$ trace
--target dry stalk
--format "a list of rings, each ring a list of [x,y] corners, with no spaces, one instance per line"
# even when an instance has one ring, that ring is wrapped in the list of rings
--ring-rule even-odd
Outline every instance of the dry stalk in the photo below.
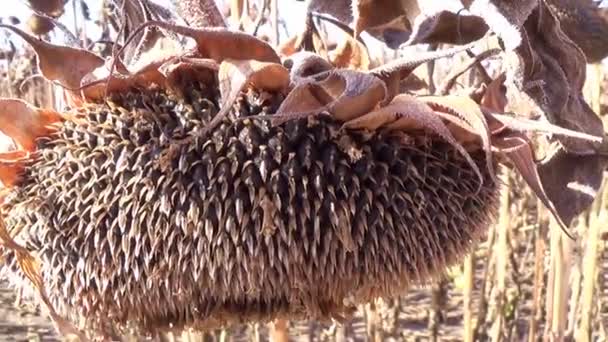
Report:
[[[547,330],[545,336],[545,340],[556,341],[560,341],[564,339],[567,320],[567,300],[569,297],[568,289],[569,277],[569,268],[571,261],[573,246],[572,241],[563,235],[558,223],[550,216],[549,225],[551,245],[550,250],[551,257],[550,280],[548,286],[552,289],[550,297],[547,293],[547,302],[551,306],[546,308],[549,315],[547,319]]]
[[[270,335],[269,342],[289,342],[289,322],[284,319],[277,319],[270,325]]]
[[[594,299],[595,285],[597,280],[598,266],[597,264],[599,251],[598,248],[600,232],[607,222],[608,216],[605,206],[608,201],[608,192],[604,186],[601,192],[602,196],[596,200],[589,216],[589,224],[585,240],[585,249],[583,259],[583,280],[581,298],[580,323],[575,335],[577,341],[591,341],[592,314],[594,310]]]
[[[475,325],[472,308],[473,295],[474,285],[475,253],[471,252],[465,259],[464,264],[464,278],[463,301],[464,337],[464,342],[473,342],[474,338]]]
[[[497,236],[495,248],[496,260],[495,286],[493,299],[494,311],[496,315],[494,322],[491,328],[491,337],[492,341],[502,341],[505,320],[504,313],[504,307],[506,298],[505,294],[507,274],[507,263],[509,259],[508,233],[510,224],[509,209],[510,202],[509,199],[509,189],[510,181],[509,172],[504,172],[501,176],[504,185],[501,191],[500,205],[498,222],[495,228],[497,232]]]
[[[537,219],[539,227],[535,234],[535,252],[534,275],[533,302],[533,309],[530,318],[528,341],[531,342],[536,342],[540,323],[543,315],[542,306],[544,279],[544,258],[546,247],[545,237],[547,236],[547,223],[544,217],[544,209],[539,199],[537,202],[538,217]]]
[[[244,5],[244,0],[231,0],[230,3],[230,13],[231,21],[236,24],[239,24],[241,21],[241,17],[246,14],[244,11],[245,6]]]
[[[495,260],[493,248],[496,237],[496,229],[490,229],[489,236],[486,242],[487,250],[487,254],[485,260],[485,265],[480,290],[480,294],[476,324],[475,329],[474,340],[483,340],[487,339],[487,329],[485,329],[486,318],[488,310],[488,298],[487,293],[492,291],[492,280],[494,276],[494,266]]]
[[[270,22],[272,30],[272,38],[271,40],[275,46],[279,46],[279,29],[278,6],[278,0],[270,0]]]
[[[440,326],[442,321],[447,292],[447,282],[445,278],[442,278],[432,285],[431,294],[431,306],[429,314],[428,324],[428,328],[430,331],[431,341],[439,341],[439,334]]]
[[[588,225],[585,230],[586,234],[584,241],[585,245],[584,253],[582,261],[583,269],[583,280],[581,285],[582,291],[580,301],[580,308],[579,314],[580,322],[574,333],[577,341],[591,341],[592,314],[594,307],[593,303],[598,269],[597,265],[599,252],[598,247],[601,227],[606,225],[606,215],[605,204],[608,200],[608,192],[604,186],[600,191],[601,197],[596,200],[589,213]],[[601,64],[587,65],[587,76],[584,88],[584,93],[587,101],[596,113],[600,113],[601,109],[601,86],[603,75]]]

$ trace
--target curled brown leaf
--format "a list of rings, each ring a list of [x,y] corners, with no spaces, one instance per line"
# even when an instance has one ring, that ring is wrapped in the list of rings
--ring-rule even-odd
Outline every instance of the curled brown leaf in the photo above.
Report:
[[[373,75],[346,69],[339,69],[325,72],[302,79],[289,94],[278,109],[274,123],[280,123],[295,118],[302,117],[327,111],[335,118],[340,121],[347,121],[367,113],[374,109],[380,103],[386,99],[386,87],[383,81]]]
[[[250,86],[259,90],[264,90],[272,92],[278,92],[286,89],[289,84],[289,71],[279,63],[260,62],[255,60],[236,60],[226,59],[220,65],[218,78],[219,78],[222,101],[221,109],[204,129],[201,135],[206,135],[218,125],[226,116],[231,109],[245,87]]]
[[[212,59],[219,63],[226,59],[245,60],[254,60],[275,63],[280,63],[280,59],[274,49],[266,42],[243,32],[231,30],[224,28],[197,28],[187,27],[159,21],[148,21],[137,28],[125,43],[126,47],[136,35],[147,27],[154,26],[195,40],[197,45],[198,57]]]
[[[479,135],[482,143],[482,147],[486,154],[486,166],[491,176],[494,177],[495,173],[491,151],[491,140],[489,127],[485,117],[479,105],[470,98],[459,96],[448,95],[446,96],[424,96],[420,98],[435,111],[443,112],[449,114],[456,115],[467,123],[473,131]]]
[[[408,132],[418,130],[423,130],[429,133],[437,135],[451,145],[464,156],[468,163],[478,176],[480,180],[480,188],[483,183],[483,177],[480,170],[469,154],[462,145],[461,142],[457,141],[443,122],[441,118],[427,103],[407,94],[402,94],[395,97],[390,104],[369,113],[346,122],[342,127],[349,129],[365,129],[374,131],[382,128],[390,130],[398,130]],[[489,155],[490,163],[494,160]]]
[[[42,109],[35,107],[20,99],[4,98],[0,100],[0,131],[11,138],[25,151],[34,151],[36,147],[36,140],[41,137],[47,136],[55,130],[52,125],[62,121],[63,117],[58,113],[52,110]]]
[[[64,46],[55,45],[38,39],[15,27],[10,25],[0,24],[0,27],[8,29],[18,35],[28,43],[34,50],[38,57],[38,67],[45,78],[51,81],[56,81],[69,92],[73,101],[78,102],[80,98],[79,94],[71,89],[79,89],[81,82],[85,75],[104,65],[104,60],[100,57],[86,50]]]

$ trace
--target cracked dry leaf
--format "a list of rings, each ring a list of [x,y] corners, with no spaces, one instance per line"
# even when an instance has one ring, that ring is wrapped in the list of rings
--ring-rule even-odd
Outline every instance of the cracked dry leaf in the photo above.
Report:
[[[64,46],[55,45],[36,38],[13,26],[9,25],[0,24],[0,27],[10,30],[19,36],[31,46],[37,55],[37,61],[39,70],[46,79],[52,81],[57,81],[65,90],[69,94],[68,100],[75,102],[80,101],[80,96],[77,91],[84,76],[104,65],[104,60],[100,57],[86,50]],[[70,64],[65,62],[70,60]]]
[[[383,128],[390,130],[410,131],[421,130],[437,135],[443,139],[463,155],[471,167],[479,177],[481,186],[483,182],[483,177],[479,169],[469,154],[462,145],[461,142],[457,141],[438,115],[427,103],[407,94],[400,94],[393,99],[388,105],[344,123],[343,128],[348,129],[364,129],[374,131]],[[493,159],[489,156],[490,163]]]
[[[386,86],[382,80],[372,75],[347,69],[336,69],[301,79],[283,102],[277,111],[275,123],[279,123],[293,118],[302,117],[326,111],[339,121],[347,121],[367,113],[374,109],[377,105],[385,100],[387,92]]]

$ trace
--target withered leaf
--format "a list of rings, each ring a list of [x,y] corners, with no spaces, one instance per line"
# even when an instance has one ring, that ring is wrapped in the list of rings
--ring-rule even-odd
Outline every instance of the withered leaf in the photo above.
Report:
[[[220,66],[213,59],[197,58],[183,57],[176,60],[169,61],[160,66],[159,71],[166,78],[166,86],[173,91],[179,94],[183,94],[183,85],[191,84],[194,80],[199,81],[204,84],[213,84]]]
[[[54,45],[36,38],[13,26],[0,24],[1,27],[11,30],[27,42],[34,50],[38,57],[38,67],[45,78],[52,81],[56,81],[61,85],[66,88],[71,95],[77,98],[80,96],[72,89],[79,89],[81,81],[85,75],[104,65],[104,60],[100,57],[86,50],[64,46]]]
[[[508,86],[514,86],[513,92],[528,98],[537,106],[548,121],[565,128],[596,136],[604,136],[603,122],[591,109],[582,96],[582,89],[585,78],[586,61],[583,53],[575,43],[566,36],[553,11],[549,9],[546,1],[526,0],[513,7],[509,2],[476,0],[471,3],[471,11],[483,17],[491,30],[498,34],[505,43]],[[576,177],[580,187],[593,189],[590,194],[596,191],[604,170],[599,157],[594,157],[598,152],[600,143],[586,139],[578,139],[567,136],[555,136],[553,139],[560,143],[551,145],[545,165],[539,172],[546,189],[565,189],[564,180],[554,179],[552,174],[564,174],[565,178],[574,177],[568,170],[575,168],[579,170]],[[592,201],[577,195],[573,191],[563,191],[559,198],[579,212]],[[578,158],[578,162],[587,163],[567,165],[567,161],[574,161],[576,154],[589,156]],[[564,215],[564,220],[568,221],[571,215]],[[561,158],[557,161],[551,163],[551,158]],[[559,167],[564,169],[550,169],[550,166]]]
[[[553,215],[556,220],[562,228],[564,232],[570,236],[566,230],[567,226],[561,213],[556,208],[554,203],[547,195],[540,177],[534,158],[534,153],[532,149],[532,144],[522,133],[512,133],[493,140],[493,144],[499,151],[507,156],[522,177],[545,206]]]
[[[369,113],[346,122],[342,128],[355,129],[365,129],[374,131],[383,128],[390,130],[400,130],[405,132],[419,130],[423,130],[439,136],[461,153],[478,176],[480,180],[480,187],[483,182],[483,177],[479,169],[469,154],[460,143],[454,137],[433,109],[426,103],[410,95],[402,94],[395,97],[390,104]],[[490,162],[493,160],[490,154]]]
[[[20,99],[0,98],[0,131],[11,138],[25,151],[34,151],[36,147],[36,140],[40,137],[47,136],[55,130],[52,125],[63,120],[62,116],[53,110],[37,108]]]
[[[483,96],[481,100],[481,106],[494,112],[504,112],[508,102],[506,95],[506,87],[504,86],[504,82],[506,79],[506,74],[502,73],[501,75],[488,84],[486,88]]]
[[[278,123],[298,117],[303,117],[324,111],[328,111],[333,117],[340,121],[347,121],[367,113],[372,110],[381,102],[385,100],[386,94],[386,86],[380,79],[372,75],[347,69],[340,69],[324,72],[301,80],[283,102],[277,112],[274,122]]]
[[[344,35],[345,38],[339,46],[334,50],[329,52],[329,57],[332,64],[338,68],[347,68],[361,70],[368,70],[370,66],[370,58],[366,47],[360,42],[348,35]]]
[[[434,111],[438,111],[450,114],[456,115],[470,125],[472,131],[477,133],[481,139],[483,149],[486,154],[486,166],[490,174],[494,176],[495,174],[491,149],[490,129],[483,113],[479,105],[470,98],[459,96],[448,95],[446,96],[424,96],[419,99],[431,107]]]
[[[577,155],[566,152],[563,148],[559,148],[555,153],[541,161],[538,167],[540,178],[547,195],[552,201],[556,210],[565,224],[570,225],[573,219],[585,211],[593,202],[602,183],[603,174],[596,170],[603,170],[607,164],[606,156],[596,155]]]
[[[125,43],[125,47],[132,40],[134,36],[149,26],[155,26],[171,32],[191,38],[195,40],[197,44],[197,50],[202,58],[210,58],[220,63],[226,59],[245,60],[254,60],[275,63],[280,63],[280,59],[274,49],[266,42],[243,32],[218,27],[212,28],[197,28],[187,27],[159,21],[148,21],[137,28]]]
[[[4,152],[0,153],[0,180],[4,187],[12,187],[16,183],[23,171],[25,167],[25,162],[28,158],[28,154],[26,151],[22,151],[17,151]]]
[[[306,78],[318,74],[334,69],[332,64],[324,58],[314,53],[306,51],[300,51],[285,59],[284,63],[290,70],[290,74],[291,82],[296,84],[304,82]]]
[[[381,26],[390,22],[395,21],[401,17],[406,19],[404,28],[411,30],[411,25],[420,12],[417,0],[406,0],[402,1],[388,0],[352,0],[352,6],[354,21],[354,29],[356,38],[362,32],[369,28]]]
[[[85,76],[82,81],[81,91],[85,100],[92,102],[103,100],[106,95],[123,91],[133,88],[147,88],[154,84],[164,86],[165,76],[158,70],[161,66],[169,61],[175,60],[169,57],[168,59],[155,61],[142,67],[138,70],[131,74],[124,74],[115,72],[110,76],[107,68],[102,68],[99,72],[91,73]],[[126,69],[121,71],[128,72]],[[102,77],[103,73],[107,76]]]
[[[216,127],[232,108],[238,97],[245,88],[249,86],[259,90],[264,90],[272,92],[277,92],[286,89],[289,84],[289,71],[280,64],[250,60],[236,60],[226,59],[220,64],[218,77],[220,84],[220,90],[222,98],[222,105],[220,110],[213,119],[204,129],[202,133],[204,135]]]

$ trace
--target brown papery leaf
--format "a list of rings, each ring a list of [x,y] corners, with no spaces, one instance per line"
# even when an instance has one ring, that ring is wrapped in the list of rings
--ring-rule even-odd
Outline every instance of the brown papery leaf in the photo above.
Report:
[[[292,119],[319,113],[326,110],[337,120],[345,122],[370,112],[381,102],[385,100],[386,94],[386,87],[383,81],[373,75],[346,69],[332,70],[303,79],[296,86],[289,94],[275,114],[276,118],[272,122],[279,123]]]
[[[198,58],[182,57],[178,59],[170,61],[160,66],[159,71],[166,79],[166,86],[174,92],[181,94],[183,90],[183,85],[190,84],[195,80],[200,82],[203,84],[212,84],[219,70],[219,65],[213,59]]]
[[[280,63],[280,59],[274,49],[266,42],[243,32],[230,30],[225,28],[193,28],[157,21],[148,21],[137,28],[125,43],[126,47],[130,42],[134,36],[147,27],[154,26],[164,29],[168,31],[194,39],[196,41],[199,57],[212,59],[219,63],[227,59],[244,60],[254,60],[275,63]]]
[[[506,95],[506,87],[504,86],[504,82],[506,79],[506,75],[507,74],[503,73],[491,82],[487,87],[483,96],[481,100],[481,105],[486,108],[494,112],[504,112],[508,102]]]
[[[346,129],[364,129],[374,131],[383,128],[390,130],[408,131],[423,130],[439,136],[461,153],[478,176],[480,180],[480,188],[483,183],[483,177],[479,169],[469,154],[460,143],[454,137],[434,110],[424,102],[408,94],[402,94],[395,97],[390,104],[369,113],[346,122],[342,127]],[[490,154],[490,161],[492,161]]]
[[[220,64],[219,73],[220,90],[222,98],[222,104],[221,109],[204,129],[202,133],[204,135],[208,133],[216,127],[226,116],[244,89],[249,86],[259,90],[263,90],[271,92],[276,92],[281,91],[287,88],[289,84],[289,71],[280,64],[275,63],[261,62],[254,60],[235,60],[227,59]]]
[[[552,199],[554,205],[562,220],[565,224],[570,225],[574,218],[586,210],[593,202],[597,195],[597,191],[600,187],[602,182],[602,177],[589,177],[599,170],[603,169],[606,163],[606,156],[596,155],[576,155],[566,152],[562,147],[552,155],[542,161],[538,167],[541,181],[548,197]]]
[[[479,105],[469,97],[448,95],[446,96],[424,96],[419,98],[428,105],[435,111],[443,112],[449,114],[455,115],[462,119],[469,124],[473,131],[477,133],[481,139],[482,143],[482,147],[486,154],[486,166],[491,176],[494,177],[495,173],[492,156],[490,138],[490,129],[483,113]]]
[[[104,65],[104,60],[100,57],[86,50],[71,47],[54,45],[36,38],[13,26],[0,24],[0,27],[8,29],[12,31],[23,39],[33,48],[37,55],[38,59],[38,67],[45,78],[52,81],[56,81],[62,86],[66,88],[70,95],[77,99],[81,96],[73,89],[79,89],[83,77],[98,68]]]
[[[547,196],[534,159],[534,153],[532,149],[532,144],[522,133],[511,133],[498,139],[493,139],[493,146],[499,149],[500,153],[504,154],[511,160],[518,172],[549,211],[551,212],[562,229],[570,238],[571,236],[567,230],[567,226],[564,221],[564,217],[555,206],[553,201]]]
[[[4,187],[11,187],[17,182],[23,171],[25,167],[25,163],[28,159],[28,152],[24,151],[12,151],[0,153],[0,180]]]
[[[288,57],[294,54],[298,51],[299,46],[297,45],[299,41],[299,35],[294,35],[279,45],[277,50],[281,56]]]
[[[353,12],[355,37],[358,37],[361,33],[369,28],[378,27],[397,20],[402,17],[406,20],[404,29],[411,30],[411,24],[420,12],[417,0],[405,0],[401,1],[389,0],[352,0],[352,6]]]
[[[55,123],[61,122],[63,118],[60,114],[52,110],[37,108],[20,99],[6,99],[0,99],[0,131],[11,138],[25,151],[34,151],[36,147],[36,140],[41,137],[47,136],[55,130],[52,126]]]
[[[91,102],[103,100],[106,95],[126,91],[133,88],[141,88],[145,89],[154,84],[164,86],[165,80],[165,76],[158,70],[161,66],[169,61],[173,61],[175,58],[168,58],[163,60],[159,60],[146,65],[133,73],[127,75],[115,72],[110,76],[107,68],[103,68],[97,72],[91,73],[85,76],[82,81],[81,91],[85,100]],[[107,75],[104,77],[99,77],[103,74]]]
[[[361,70],[368,70],[370,65],[370,58],[366,47],[360,42],[348,35],[344,35],[345,38],[340,46],[329,54],[330,60],[333,65],[338,68],[347,68]]]
[[[541,122],[534,120],[502,114],[492,113],[491,118],[497,121],[506,128],[512,131],[526,132],[548,134],[591,142],[596,143],[601,143],[603,139],[602,137],[571,130],[546,122]],[[493,134],[497,134],[499,132],[493,132]],[[502,130],[497,127],[496,130]]]

